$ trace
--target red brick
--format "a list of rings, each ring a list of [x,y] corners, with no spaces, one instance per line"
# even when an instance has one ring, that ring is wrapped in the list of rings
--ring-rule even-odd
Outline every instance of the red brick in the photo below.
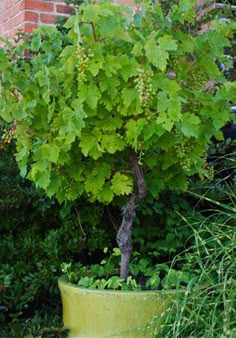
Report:
[[[25,23],[23,29],[25,32],[30,33],[36,28],[39,26],[35,23]]]
[[[11,19],[14,24],[14,28],[15,27],[24,22],[25,18],[25,14],[24,12],[20,12],[20,13]]]
[[[14,5],[14,1],[13,0],[9,0],[5,2],[6,6],[6,9],[10,8]]]
[[[53,2],[49,2],[33,0],[25,0],[25,9],[29,9],[41,11],[48,12],[53,12],[54,8],[54,6]]]
[[[54,24],[57,17],[58,17],[57,15],[47,14],[42,14],[41,12],[40,17],[40,21],[41,23],[50,24]]]
[[[38,22],[39,14],[35,12],[26,11],[25,14],[25,21]]]
[[[8,20],[10,21],[5,22],[1,28],[1,29],[4,34],[4,31],[8,31],[12,29],[13,27],[14,29],[14,24],[12,20]]]
[[[123,5],[134,6],[134,0],[114,0],[114,3],[118,3]]]
[[[73,8],[65,5],[56,5],[56,12],[59,13],[66,14],[70,14],[72,12]]]
[[[5,11],[2,11],[1,13],[0,20],[0,24],[4,21],[8,21],[8,20],[16,15],[22,11],[23,11],[24,7],[24,3],[22,1],[17,4],[16,4],[12,7],[8,9],[7,10],[5,6]]]

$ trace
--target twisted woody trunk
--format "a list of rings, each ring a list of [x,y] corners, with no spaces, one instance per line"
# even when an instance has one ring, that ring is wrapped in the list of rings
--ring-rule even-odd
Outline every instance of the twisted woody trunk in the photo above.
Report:
[[[131,151],[130,156],[130,160],[134,176],[135,187],[133,192],[123,210],[123,216],[121,225],[116,237],[117,243],[120,249],[121,254],[120,277],[123,279],[127,279],[129,271],[129,264],[131,256],[132,250],[132,227],[136,214],[136,209],[139,205],[141,200],[145,198],[147,191],[142,170],[139,165],[138,158],[137,154],[133,151]]]

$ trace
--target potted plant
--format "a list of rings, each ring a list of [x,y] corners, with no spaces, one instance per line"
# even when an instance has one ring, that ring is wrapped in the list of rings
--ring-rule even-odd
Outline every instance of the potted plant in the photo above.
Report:
[[[66,35],[55,28],[41,27],[22,43],[14,47],[8,41],[5,48],[0,50],[0,72],[1,76],[0,117],[13,125],[17,151],[16,158],[22,175],[35,182],[37,186],[44,189],[49,197],[56,196],[59,202],[74,201],[82,196],[93,202],[110,203],[117,198],[124,198],[123,219],[116,239],[121,252],[120,277],[126,281],[129,274],[129,264],[132,251],[132,226],[136,211],[148,192],[155,198],[163,188],[183,190],[187,188],[188,177],[195,174],[208,175],[207,147],[212,137],[222,138],[221,128],[230,120],[230,104],[235,94],[235,83],[227,82],[215,63],[218,59],[230,67],[230,60],[224,58],[224,48],[230,45],[235,23],[220,23],[217,19],[212,22],[212,29],[198,35],[199,25],[196,19],[195,0],[172,1],[167,7],[164,1],[157,3],[146,2],[135,14],[131,8],[112,4],[108,1],[86,2],[80,6],[77,15],[71,16],[65,25]],[[71,284],[65,293],[70,297],[63,301],[68,312],[64,317],[65,324],[72,330],[72,337],[94,335],[74,327],[78,319],[72,312],[67,300],[75,301]],[[90,326],[96,326],[99,321],[108,322],[112,319],[118,327],[118,320],[108,306],[109,319],[98,317]],[[137,323],[143,310],[139,312],[135,301],[131,300],[128,316],[133,312]],[[122,332],[97,332],[99,336],[121,336]],[[124,337],[132,336],[132,330],[124,332]],[[114,308],[125,311],[113,300]],[[147,337],[153,334],[153,329],[147,329]],[[61,290],[68,283],[61,280]],[[112,297],[111,292],[105,298],[105,302]],[[149,309],[155,306],[151,303],[147,302]],[[88,293],[81,297],[88,300]],[[141,337],[146,336],[141,329]],[[147,293],[144,300],[149,298]]]

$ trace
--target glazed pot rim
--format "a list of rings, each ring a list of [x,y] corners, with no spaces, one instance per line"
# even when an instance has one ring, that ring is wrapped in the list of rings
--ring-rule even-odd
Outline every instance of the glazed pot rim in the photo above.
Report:
[[[186,288],[173,289],[167,290],[141,290],[137,291],[127,290],[121,290],[103,289],[99,289],[89,288],[83,287],[69,281],[66,275],[63,275],[59,277],[58,282],[60,284],[66,285],[68,287],[72,289],[78,289],[85,292],[96,293],[100,292],[101,293],[105,293],[110,294],[108,293],[115,294],[140,294],[144,295],[152,294],[163,295],[167,295],[182,294],[186,292]]]

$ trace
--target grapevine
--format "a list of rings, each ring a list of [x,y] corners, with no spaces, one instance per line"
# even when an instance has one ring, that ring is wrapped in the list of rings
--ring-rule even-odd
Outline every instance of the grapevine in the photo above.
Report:
[[[169,4],[163,0],[156,2],[146,0],[142,6],[142,12],[134,14],[132,10],[108,1],[83,2],[77,15],[66,22],[65,27],[69,32],[66,41],[56,29],[48,26],[46,31],[39,30],[33,33],[33,39],[22,45],[20,49],[32,51],[32,57],[26,61],[22,53],[16,57],[2,49],[0,56],[0,72],[5,82],[0,94],[1,118],[8,123],[17,124],[16,147],[18,163],[22,174],[30,178],[51,197],[55,195],[60,202],[75,201],[82,196],[91,202],[110,203],[116,198],[122,199],[127,195],[121,225],[117,239],[122,255],[122,276],[128,276],[128,262],[132,247],[131,231],[136,209],[148,190],[155,199],[162,188],[186,190],[189,175],[199,173],[205,165],[207,147],[212,137],[221,137],[220,129],[230,120],[230,107],[235,97],[235,82],[229,83],[222,78],[221,86],[215,86],[215,81],[219,82],[220,77],[214,60],[221,59],[234,34],[235,26],[230,23],[215,23],[217,29],[199,34],[192,30],[196,20],[192,2],[172,0]],[[4,144],[11,140],[14,136],[6,134],[3,139]],[[110,177],[111,167],[119,171]],[[207,63],[202,58],[206,54]]]

